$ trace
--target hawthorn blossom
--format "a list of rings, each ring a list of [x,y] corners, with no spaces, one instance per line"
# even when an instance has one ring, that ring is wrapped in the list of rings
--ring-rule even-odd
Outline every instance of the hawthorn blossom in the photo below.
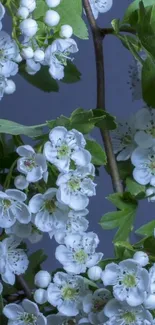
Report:
[[[11,236],[7,238],[0,242],[0,262],[1,260],[0,267],[0,273],[3,281],[11,285],[15,284],[15,274],[19,275],[25,273],[28,267],[29,262],[26,254],[23,249],[17,248],[20,244],[21,240],[18,239],[13,236]]]
[[[0,4],[0,30],[2,30],[2,24],[1,20],[2,20],[5,14],[5,8],[2,4],[1,2]]]
[[[65,205],[57,201],[56,197],[57,193],[57,189],[55,188],[50,188],[43,194],[39,193],[33,196],[29,202],[29,207],[30,211],[34,214],[34,223],[38,229],[44,232],[48,232],[53,231],[56,227],[61,228],[61,223],[62,225],[64,224],[63,220],[66,219],[66,215],[68,212],[68,207]]]
[[[5,233],[11,235],[11,234],[22,239],[28,239],[30,243],[34,244],[42,240],[43,236],[43,233],[35,226],[34,221],[34,216],[32,216],[32,221],[27,224],[22,224],[19,222],[17,220],[13,226],[6,229],[5,228]]]
[[[50,238],[54,237],[57,243],[62,244],[64,244],[64,239],[68,233],[79,233],[87,231],[89,225],[89,221],[84,217],[88,214],[89,210],[85,209],[81,211],[77,211],[71,210],[69,212],[67,216],[66,214],[66,221],[64,217],[64,223],[62,223],[62,226],[57,229],[57,228],[50,232],[49,233]]]
[[[24,202],[27,198],[26,194],[18,190],[14,189],[9,189],[4,192],[0,191],[0,223],[1,227],[6,228],[13,226],[17,219],[20,223],[26,224],[30,223],[31,218],[31,215],[29,211],[28,207]]]
[[[80,310],[82,310],[82,302],[83,298],[88,292],[88,288],[84,281],[84,278],[80,276],[74,275],[70,275],[66,273],[61,272],[57,272],[54,276],[53,279],[53,283],[51,283],[47,289],[47,299],[50,304],[55,307],[57,307],[58,311],[66,316],[74,316],[78,315]]]
[[[90,293],[86,296],[84,297],[83,302],[83,308],[84,312],[88,314],[88,318],[91,324],[96,324],[103,323],[107,320],[107,316],[106,318],[104,312],[104,307],[108,301],[112,298],[111,293],[110,291],[104,288],[103,289],[101,288],[102,289],[97,289],[94,293]]]
[[[123,304],[118,301],[115,299],[111,299],[106,305],[104,308],[104,313],[109,319],[103,324],[106,325],[114,325],[118,324],[125,325],[143,325],[141,324],[152,325],[153,323],[153,318],[150,312],[145,309],[142,305],[134,307],[132,307],[127,304]]]
[[[142,98],[142,87],[141,80],[142,64],[141,62],[135,59],[134,59],[132,63],[129,67],[129,79],[130,79],[128,83],[132,92],[132,100],[138,100]],[[147,56],[147,54],[143,51],[142,50],[139,54],[141,58],[141,59],[145,60]]]
[[[3,308],[3,313],[8,319],[8,324],[13,325],[19,324],[24,325],[32,324],[39,325],[47,325],[47,320],[45,316],[40,312],[38,307],[37,304],[27,299],[24,299],[21,304],[21,305],[13,303],[11,303],[7,305]]]
[[[154,109],[144,108],[138,111],[135,117],[136,119],[136,126],[138,130],[135,135],[135,141],[139,147],[144,148],[149,148],[153,146],[155,146],[155,114]]]
[[[71,317],[65,316],[59,313],[54,315],[51,315],[47,316],[47,325],[77,325],[81,324],[86,325],[91,325],[91,324],[86,317],[83,317],[79,315],[75,317]]]
[[[58,260],[62,265],[63,263],[63,267],[68,273],[77,274],[78,274],[86,272],[86,269],[90,267],[95,265],[102,259],[103,255],[102,253],[96,253],[95,250],[98,245],[99,241],[98,237],[95,233],[91,232],[87,233],[78,233],[68,234],[65,238],[63,243],[67,246],[61,245],[59,245],[56,249],[55,255]]]
[[[110,10],[113,4],[113,0],[89,0],[93,14],[95,19],[97,19],[99,14],[100,13],[104,13]]]
[[[68,172],[69,170],[71,161],[74,161],[77,166],[86,166],[90,163],[91,159],[91,155],[88,151],[84,149],[86,142],[84,138],[82,133],[81,133],[76,130],[66,131],[68,130],[64,127],[58,126],[51,130],[50,134],[49,132],[49,137],[50,141],[46,142],[44,148],[44,153],[48,161],[53,164],[62,172]]]
[[[153,310],[154,308],[155,310],[155,264],[153,264],[153,265],[149,270],[150,283],[148,296],[146,298],[143,304],[144,304],[145,308]]]
[[[0,48],[1,52],[0,61],[0,75],[2,75],[6,78],[16,75],[18,71],[18,64],[15,62],[14,61],[17,56],[19,52],[18,46],[17,45],[15,41],[11,39],[11,37],[5,32],[4,31],[0,31]]]
[[[18,159],[17,163],[17,167],[18,171],[25,175],[26,175],[26,179],[29,183],[32,182],[36,182],[43,178],[45,182],[46,180],[47,182],[47,176],[48,176],[46,159],[44,155],[39,153],[40,154],[35,153],[34,149],[29,145],[22,145],[24,146],[19,146],[16,151],[17,151],[17,153],[22,157]]]
[[[116,299],[122,302],[127,302],[131,306],[135,307],[143,303],[146,299],[149,288],[149,274],[147,270],[141,267],[139,263],[132,259],[126,259],[128,260],[121,261],[118,265],[114,263],[108,264],[103,272],[101,277],[105,286],[109,285],[113,285],[113,294]]]
[[[48,46],[46,50],[45,51],[45,57],[44,64],[49,66],[49,72],[52,77],[59,80],[63,78],[64,76],[64,66],[68,65],[67,64],[67,60],[70,59],[69,54],[71,53],[75,53],[79,50],[78,49],[76,42],[72,39],[70,38],[68,39],[58,39],[54,40],[52,44]]]
[[[147,188],[146,191],[146,197],[148,198],[148,202],[154,202],[155,200],[155,187],[153,186],[151,186]]]
[[[149,185],[154,186],[155,184],[155,147],[149,148],[143,148],[137,147],[133,152],[131,157],[131,161],[132,163],[135,167],[133,171],[133,177],[139,184],[144,185],[151,184]]]
[[[95,188],[96,184],[91,180],[90,175],[90,169],[88,165],[88,167],[80,168],[80,167],[75,170],[71,170],[67,173],[60,173],[57,180],[56,185],[59,187],[57,193],[57,197],[58,201],[67,205],[72,209],[76,211],[82,210],[86,208],[90,200],[87,198],[96,194]]]
[[[113,149],[115,154],[117,154],[117,161],[123,161],[128,160],[131,156],[132,153],[136,147],[136,144],[134,138],[136,130],[135,117],[133,116],[132,115],[128,122],[120,123],[118,123],[118,126],[116,130],[111,133],[112,137]]]

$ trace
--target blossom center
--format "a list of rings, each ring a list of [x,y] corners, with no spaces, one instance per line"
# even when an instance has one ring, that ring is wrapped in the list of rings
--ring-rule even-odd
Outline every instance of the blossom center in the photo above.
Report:
[[[65,52],[58,51],[54,53],[55,58],[63,65],[66,66],[67,64],[67,59],[71,59],[69,56],[70,53],[66,51],[67,52],[63,51]]]
[[[128,287],[134,287],[136,285],[136,281],[135,276],[131,274],[128,274],[124,276],[123,280],[123,284]]]
[[[132,137],[128,134],[126,134],[123,139],[123,144],[127,145],[131,143],[132,141]]]
[[[64,300],[70,300],[74,299],[74,298],[77,294],[77,289],[67,286],[68,287],[63,288],[62,293]]]
[[[61,324],[64,325],[76,325],[77,324],[75,319],[71,319],[66,321],[65,321]]]
[[[98,312],[102,311],[102,310],[106,303],[107,302],[103,300],[98,298],[99,299],[95,299],[93,306],[92,312],[93,311],[94,312]]]
[[[124,321],[125,319],[125,324],[130,324],[136,321],[136,318],[134,314],[130,312],[126,312],[123,316]]]
[[[68,183],[68,185],[71,191],[76,191],[80,189],[80,180],[76,178],[71,179]]]
[[[12,204],[10,200],[6,199],[4,199],[3,201],[2,199],[3,205],[3,207],[6,209],[8,209],[11,205]]]
[[[48,210],[49,213],[53,213],[55,211],[56,207],[55,200],[47,200],[45,203],[45,209]]]
[[[34,315],[26,312],[25,312],[19,316],[18,319],[19,320],[24,322],[25,324],[26,325],[37,325],[37,316]]]
[[[74,255],[75,260],[80,263],[85,263],[86,260],[88,256],[84,251],[85,250],[81,250],[77,251]]]
[[[28,159],[24,161],[24,165],[28,171],[30,171],[35,167],[37,167],[37,165],[34,160],[35,159]]]
[[[155,138],[155,127],[151,127],[153,128],[147,130],[147,134],[148,132],[151,136],[152,135],[153,138]]]
[[[58,148],[58,158],[60,159],[65,157],[69,155],[70,154],[70,150],[68,146],[65,144],[64,144]]]

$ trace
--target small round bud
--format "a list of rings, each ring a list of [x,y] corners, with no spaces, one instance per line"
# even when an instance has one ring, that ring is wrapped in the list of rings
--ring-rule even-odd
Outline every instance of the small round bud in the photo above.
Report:
[[[27,8],[29,12],[29,13],[33,12],[36,7],[36,1],[34,0],[21,0],[20,2],[20,6],[23,6]]]
[[[7,95],[12,94],[15,92],[16,88],[16,86],[13,80],[7,80],[6,84],[7,82],[7,85],[4,90],[5,94],[9,94]]]
[[[25,176],[21,175],[20,175],[16,177],[15,176],[14,183],[15,187],[20,190],[23,190],[27,188],[29,184],[30,183],[26,180]]]
[[[36,21],[33,19],[29,18],[24,20],[20,23],[19,27],[21,31],[25,36],[32,37],[35,35],[38,29],[38,25]]]
[[[90,279],[94,281],[96,281],[100,279],[101,277],[102,269],[98,266],[92,266],[94,267],[89,268],[87,273],[89,278]]]
[[[148,187],[150,188],[146,189],[146,196],[149,196],[155,193],[155,188],[153,187]]]
[[[73,32],[73,30],[71,26],[69,25],[65,25],[61,26],[61,27],[59,35],[62,37],[66,38],[70,38],[72,36]]]
[[[20,7],[17,12],[17,14],[21,19],[25,19],[29,16],[29,12],[28,8],[24,7]]]
[[[34,53],[34,59],[36,62],[40,62],[44,60],[45,55],[43,50],[39,49],[37,49]]]
[[[39,289],[37,289],[34,293],[34,300],[37,302],[35,303],[41,304],[45,304],[43,303],[47,302],[47,291],[41,288]]]
[[[34,281],[35,285],[41,288],[47,288],[47,287],[51,281],[51,276],[49,272],[41,270],[41,271],[38,272],[35,276]]]
[[[48,10],[45,15],[44,20],[45,23],[49,26],[53,27],[59,24],[60,18],[60,16],[56,11],[52,10]]]
[[[18,54],[14,60],[15,62],[19,63],[23,60],[21,55],[18,53]]]
[[[56,7],[60,4],[61,0],[45,0],[47,5],[51,8],[52,8]]]
[[[139,251],[135,253],[133,257],[133,259],[143,267],[147,265],[149,263],[149,259],[148,255],[144,252],[143,251]]]
[[[23,58],[27,60],[28,59],[29,59],[33,58],[34,54],[34,52],[32,48],[30,47],[26,47],[28,48],[23,48],[21,54]]]

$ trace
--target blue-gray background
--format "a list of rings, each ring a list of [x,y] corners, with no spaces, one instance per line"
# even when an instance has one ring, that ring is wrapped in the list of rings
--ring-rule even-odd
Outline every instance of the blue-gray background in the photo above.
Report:
[[[78,107],[81,107],[86,109],[95,108],[96,98],[96,90],[95,67],[93,44],[90,35],[90,39],[85,41],[78,40],[79,51],[75,56],[75,62],[78,68],[82,73],[82,80],[75,84],[69,85],[61,83],[59,93],[45,93],[28,84],[28,83],[18,75],[15,79],[17,90],[13,95],[5,96],[0,103],[0,118],[9,119],[27,125],[40,124],[47,120],[53,119],[62,114],[69,116],[72,111]],[[131,55],[114,36],[108,35],[104,41],[105,68],[106,78],[106,107],[109,112],[120,119],[128,118],[129,114],[134,112],[144,105],[141,101],[132,102],[131,92],[127,84],[128,79],[128,68],[132,61]],[[113,254],[112,239],[114,232],[102,230],[98,222],[103,214],[113,209],[111,205],[105,198],[108,194],[112,193],[111,181],[109,177],[106,173],[103,168],[100,168],[100,177],[96,178],[97,185],[97,196],[91,198],[89,208],[90,212],[89,216],[90,224],[90,229],[98,233],[100,240],[99,248],[105,255],[105,257],[109,257]],[[100,26],[104,27],[109,26],[112,19],[117,18],[121,18],[130,1],[126,0],[114,0],[114,4],[112,8],[108,13],[100,15],[99,20]],[[49,257],[45,265],[50,271],[61,265],[56,261],[54,255],[56,244],[54,240],[50,240],[47,234],[40,243],[29,247],[33,251],[39,248],[43,248]],[[144,200],[140,205],[138,212],[136,224],[136,228],[154,218],[154,204],[149,204]],[[6,31],[11,31],[11,25],[10,18],[6,17],[4,21],[4,27]],[[97,141],[101,142],[99,131],[97,129],[93,134]]]

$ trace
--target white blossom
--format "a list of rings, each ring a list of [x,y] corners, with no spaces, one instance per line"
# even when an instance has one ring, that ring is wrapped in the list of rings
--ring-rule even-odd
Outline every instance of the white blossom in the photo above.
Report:
[[[155,184],[155,147],[144,149],[146,148],[142,148],[138,147],[133,152],[131,157],[131,161],[132,163],[135,167],[133,171],[133,177],[139,184],[144,185],[151,184],[149,185],[154,186]]]
[[[26,7],[29,11],[29,13],[33,12],[36,7],[36,1],[34,0],[20,0],[20,6]]]
[[[32,37],[36,34],[38,29],[38,25],[36,21],[35,20],[31,18],[28,18],[20,22],[19,27],[21,31],[24,36]]]
[[[28,18],[29,14],[29,11],[27,7],[22,6],[20,7],[19,8],[17,12],[17,14],[21,19],[25,19]]]
[[[91,324],[86,317],[82,317],[81,315],[77,315],[76,317],[68,317],[63,315],[59,313],[54,315],[51,315],[47,316],[47,325],[77,325],[81,324],[86,325],[91,325]]]
[[[21,52],[22,57],[26,60],[28,59],[32,59],[34,55],[34,51],[33,51],[32,47],[28,46],[30,47],[24,47]]]
[[[113,0],[89,0],[93,14],[95,19],[97,19],[99,14],[100,13],[104,13],[110,10],[113,4]]]
[[[35,62],[40,62],[44,60],[45,54],[43,50],[38,48],[38,50],[37,48],[34,52],[34,58]]]
[[[36,303],[40,304],[41,305],[47,302],[47,291],[44,289],[40,288],[36,290],[35,291],[33,297]]]
[[[35,60],[33,59],[27,59],[26,61],[26,65],[25,69],[28,74],[33,75],[37,73],[41,68],[41,64],[39,62],[35,62]]]
[[[61,272],[57,272],[54,276],[53,281],[49,286],[47,290],[47,299],[49,303],[57,308],[59,312],[67,316],[74,316],[78,315],[80,309],[81,311],[82,309],[82,301],[84,296],[88,293],[88,289],[83,277],[75,275],[70,275],[66,273]]]
[[[24,299],[21,304],[21,305],[13,303],[6,305],[3,310],[4,315],[9,319],[8,324],[13,325],[21,324],[22,325],[34,324],[37,325],[47,325],[47,320],[43,314],[41,313],[40,312],[38,307],[37,304],[27,299]]]
[[[126,304],[121,303],[115,299],[111,299],[104,308],[104,312],[105,314],[109,319],[108,321],[103,324],[106,325],[114,325],[118,324],[123,325],[149,325],[153,324],[153,318],[150,312],[146,310],[143,306],[132,307]]]
[[[118,126],[116,130],[111,133],[112,137],[113,149],[115,154],[117,154],[117,161],[124,161],[129,159],[133,151],[136,147],[136,142],[135,144],[134,138],[136,130],[135,121],[135,117],[133,116],[132,115],[128,122],[120,123],[118,123]]]
[[[77,274],[78,274],[86,272],[86,269],[90,267],[95,265],[102,259],[103,255],[102,253],[97,253],[95,252],[96,248],[98,245],[99,241],[98,237],[95,233],[91,232],[87,233],[79,234],[77,233],[69,234],[65,237],[64,242],[65,245],[59,245],[56,249],[55,255],[58,260],[62,265],[63,263],[63,267],[68,273]]]
[[[53,230],[53,228],[58,227],[62,228],[61,227],[61,222],[63,225],[63,221],[65,217],[65,215],[68,211],[68,209],[65,205],[58,202],[56,198],[57,191],[58,190],[54,188],[50,188],[43,194],[39,193],[39,194],[34,195],[29,202],[29,208],[31,212],[31,213],[35,214],[34,218],[34,222],[38,229],[39,229],[44,232],[49,232]]]
[[[61,0],[46,0],[46,4],[51,8],[55,8],[56,7],[60,4]]]
[[[154,308],[155,310],[155,264],[153,264],[153,265],[149,270],[149,276],[150,280],[149,287],[149,291],[148,295],[143,303],[145,307],[145,308],[153,310]]]
[[[145,266],[149,263],[149,258],[147,254],[145,252],[141,251],[137,251],[133,256],[133,259],[142,266],[144,267]]]
[[[2,20],[5,14],[5,8],[2,4],[1,2],[0,4],[0,30],[2,30],[2,24],[1,20]]]
[[[147,188],[146,191],[146,195],[148,198],[148,202],[154,202],[155,200],[155,187],[151,186]]]
[[[59,80],[63,78],[64,76],[64,66],[68,65],[67,64],[67,60],[71,58],[69,57],[70,53],[75,53],[79,50],[78,49],[76,42],[72,39],[71,38],[69,39],[58,39],[54,40],[52,44],[48,46],[46,50],[45,51],[45,64],[48,65],[49,65],[49,72],[52,77]]]
[[[65,38],[70,38],[72,36],[73,32],[73,28],[69,25],[62,25],[60,29],[60,32],[59,33],[60,37]]]
[[[91,157],[90,153],[86,150],[84,148],[86,144],[85,140],[82,134],[76,130],[66,131],[68,130],[64,127],[58,126],[51,130],[49,137],[50,141],[46,142],[44,148],[44,153],[46,157],[47,160],[56,166],[59,170],[59,171],[64,172],[69,171],[71,161],[74,161],[77,166],[86,166],[90,163],[91,159]]]
[[[18,159],[17,163],[17,167],[18,171],[25,175],[26,175],[26,180],[29,182],[36,182],[43,178],[45,181],[47,177],[47,165],[46,160],[44,155],[39,153],[40,154],[35,153],[34,149],[29,145],[22,145],[24,146],[19,146],[16,151],[17,151],[17,153],[22,157]]]
[[[148,271],[140,266],[135,260],[131,259],[126,260],[122,261],[118,264],[112,263],[108,264],[103,272],[101,277],[105,286],[109,285],[113,285],[113,294],[116,299],[123,302],[127,302],[131,306],[137,306],[143,303],[147,296],[149,288],[149,275]]]
[[[136,119],[136,126],[138,130],[135,135],[135,141],[139,147],[144,148],[149,148],[153,146],[155,146],[155,114],[154,109],[144,108],[138,111],[135,117]]]
[[[93,324],[97,324],[105,322],[107,319],[105,316],[104,311],[104,307],[108,301],[112,298],[111,293],[109,290],[102,288],[104,289],[97,289],[94,293],[90,293],[86,296],[84,297],[83,302],[83,308],[84,312],[88,314],[88,318],[92,325]]]
[[[2,75],[7,78],[11,76],[13,76],[17,74],[18,70],[18,65],[14,60],[17,56],[19,52],[19,51],[18,47],[15,41],[11,39],[11,38],[6,32],[2,31],[0,31],[0,49],[1,53],[0,60],[0,75]]]
[[[29,183],[26,179],[26,177],[22,175],[17,175],[19,176],[16,176],[14,180],[14,184],[17,189],[22,190],[26,189],[29,185]]]
[[[14,189],[9,189],[4,192],[0,191],[0,223],[1,227],[6,228],[8,228],[12,226],[15,222],[17,220],[21,223],[25,224],[29,223],[31,219],[31,215],[27,206],[24,202],[27,198],[26,194],[18,190]]]
[[[132,92],[132,100],[138,100],[142,98],[142,86],[141,79],[142,63],[139,61],[135,59],[134,59],[132,63],[129,67],[129,79],[130,79],[128,83]],[[145,52],[143,51],[142,50],[139,54],[142,59],[145,60],[147,56]]]
[[[39,287],[45,289],[43,288],[47,288],[51,281],[51,276],[49,272],[42,270],[40,270],[35,276],[34,281],[35,285]]]
[[[87,273],[89,278],[90,279],[94,281],[96,281],[100,279],[101,278],[102,270],[99,266],[93,266],[89,268]]]
[[[62,226],[57,229],[58,228],[54,228],[53,231],[49,232],[49,235],[51,239],[54,235],[54,237],[58,244],[64,244],[64,239],[68,233],[79,233],[87,231],[89,225],[89,221],[85,218],[84,217],[88,214],[89,210],[85,209],[81,211],[77,211],[71,210],[69,211],[68,216],[66,213],[66,218],[63,219]]]
[[[7,79],[6,81],[6,85],[4,91],[4,93],[8,95],[13,94],[16,90],[16,85],[13,80]]]
[[[60,19],[60,15],[54,10],[47,10],[44,18],[44,21],[48,26],[53,27],[57,26],[59,23]]]
[[[3,281],[9,284],[13,285],[15,282],[15,274],[19,275],[23,273],[27,270],[29,262],[26,254],[23,249],[17,248],[21,241],[13,236],[11,236],[7,238],[0,242],[0,273]]]

